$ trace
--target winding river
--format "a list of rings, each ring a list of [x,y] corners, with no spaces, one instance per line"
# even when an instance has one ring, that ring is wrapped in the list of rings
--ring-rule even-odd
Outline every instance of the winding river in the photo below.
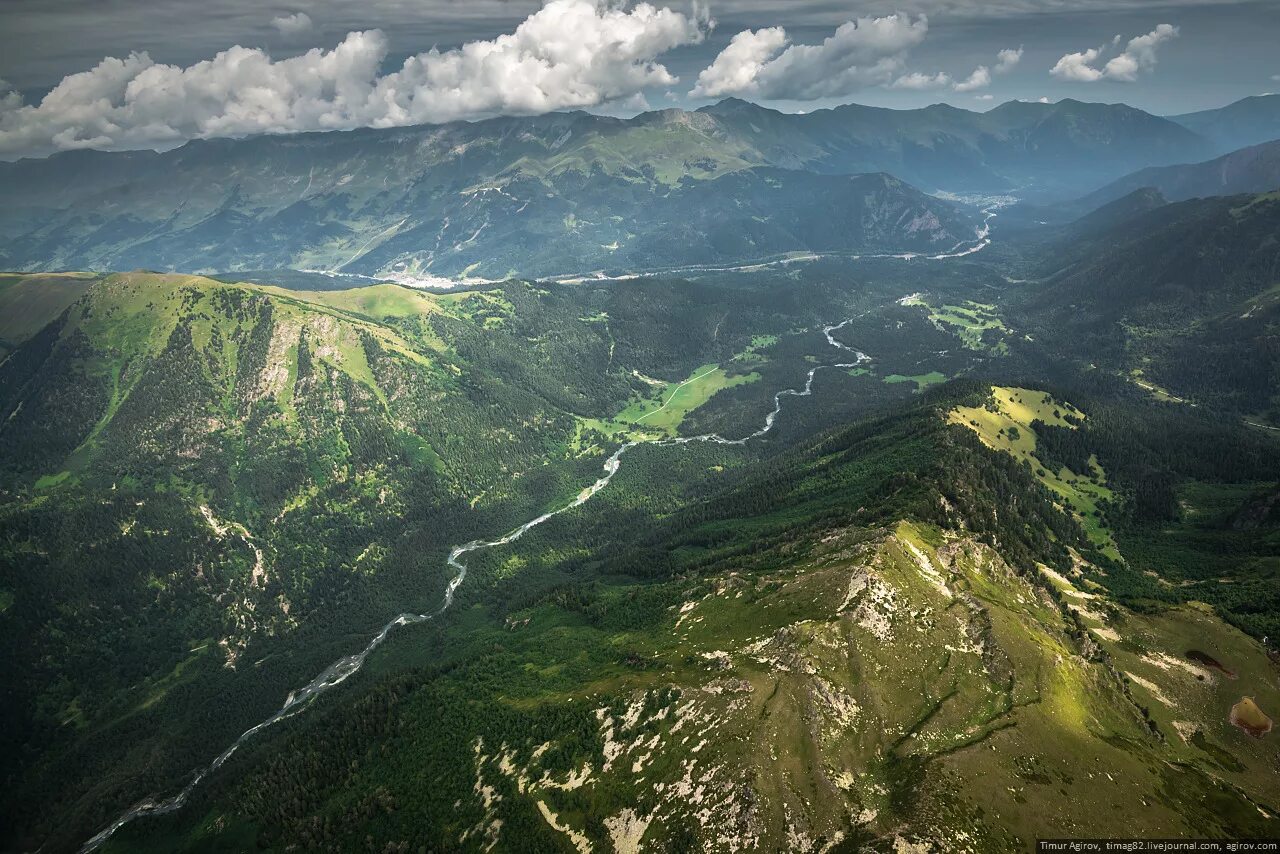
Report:
[[[565,505],[528,521],[499,538],[491,540],[475,540],[452,549],[446,561],[455,573],[446,586],[440,606],[429,613],[401,613],[385,624],[359,652],[338,659],[303,687],[289,693],[279,710],[264,720],[246,730],[228,747],[206,766],[198,770],[180,791],[165,799],[145,798],[127,810],[82,846],[81,854],[95,851],[123,826],[141,817],[163,815],[181,809],[197,786],[227,762],[241,746],[264,730],[305,710],[310,700],[339,685],[359,671],[369,657],[395,629],[432,620],[451,607],[457,590],[467,577],[467,567],[461,560],[466,554],[509,544],[521,538],[530,530],[559,515],[581,506],[607,487],[620,468],[623,455],[638,445],[671,446],[701,443],[741,446],[770,432],[782,410],[782,398],[812,396],[814,377],[820,369],[850,369],[870,360],[869,356],[836,340],[834,334],[856,318],[849,318],[839,323],[823,326],[822,331],[827,343],[837,351],[848,354],[852,360],[815,366],[809,370],[802,387],[779,390],[773,397],[774,405],[760,428],[744,437],[732,439],[715,434],[648,440],[632,440],[621,445],[604,462],[602,476]],[[989,223],[995,215],[994,205],[983,210],[984,222],[976,234],[976,243],[966,249],[924,257],[934,260],[962,257],[979,251],[990,244]],[[921,256],[907,254],[891,256],[908,260]]]

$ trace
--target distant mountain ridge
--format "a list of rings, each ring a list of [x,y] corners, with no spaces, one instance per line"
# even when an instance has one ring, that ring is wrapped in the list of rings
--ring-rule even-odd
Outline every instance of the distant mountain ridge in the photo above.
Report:
[[[1080,199],[1077,205],[1084,209],[1090,209],[1120,198],[1141,188],[1153,188],[1170,201],[1181,201],[1192,198],[1266,192],[1280,188],[1280,139],[1238,150],[1206,162],[1142,169]]]
[[[1095,238],[1110,233],[1136,218],[1146,213],[1169,203],[1168,199],[1155,187],[1144,186],[1126,195],[1102,205],[1076,220],[1066,227],[1066,231],[1074,238],[1088,237]]]
[[[1220,108],[1166,117],[1171,120],[1208,139],[1224,152],[1247,147],[1260,143],[1280,139],[1280,93],[1248,97]]]
[[[853,105],[802,115],[785,114],[736,99],[697,111],[663,110],[625,120],[577,112],[419,127],[197,141],[167,152],[72,152],[0,165],[0,267],[12,269],[147,269],[200,272],[280,268],[333,270],[375,276],[494,278],[662,268],[705,263],[741,263],[796,252],[941,252],[973,236],[978,217],[920,192],[1059,194],[1102,184],[1143,166],[1201,160],[1213,153],[1211,144],[1180,125],[1123,105],[1010,103],[983,114],[942,106],[899,112]],[[853,176],[887,172],[893,179]]]
[[[1095,104],[1068,99],[1052,104],[1010,101],[982,114],[940,104],[917,110],[896,110],[852,104],[802,115],[784,114],[733,98],[698,111],[713,116],[743,139],[753,139],[761,156],[776,165],[826,172],[886,171],[922,188],[977,192],[1027,191],[1053,192],[1107,180],[1100,176],[1130,171],[1132,164],[1175,163],[1214,153],[1211,144],[1180,125],[1122,104]]]

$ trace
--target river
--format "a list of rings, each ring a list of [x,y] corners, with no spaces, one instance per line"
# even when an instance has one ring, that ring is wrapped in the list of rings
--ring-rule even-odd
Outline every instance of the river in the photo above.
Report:
[[[198,770],[180,791],[165,799],[145,798],[127,810],[82,846],[81,854],[95,851],[122,827],[138,818],[166,814],[181,809],[197,786],[207,777],[218,770],[245,743],[269,727],[306,709],[310,700],[339,685],[359,671],[369,657],[395,629],[432,620],[451,607],[457,590],[467,577],[467,567],[460,559],[469,553],[510,544],[532,529],[561,514],[581,506],[607,487],[620,468],[623,456],[636,445],[673,446],[700,443],[740,446],[771,432],[781,411],[783,397],[806,397],[811,395],[815,375],[819,370],[852,368],[870,360],[869,356],[836,340],[833,334],[856,319],[851,317],[839,323],[823,326],[822,331],[827,343],[838,352],[849,353],[853,360],[816,366],[809,370],[802,387],[779,390],[773,397],[774,405],[759,429],[741,438],[732,439],[716,434],[625,442],[604,461],[602,476],[578,494],[571,502],[528,521],[497,539],[472,541],[452,549],[446,562],[455,573],[446,586],[440,607],[429,613],[401,613],[385,624],[360,651],[336,660],[303,687],[290,692],[282,705],[274,714],[246,730],[228,747],[205,767]],[[935,260],[963,257],[979,251],[990,244],[989,224],[999,203],[983,210],[984,220],[973,245],[962,250],[957,247],[950,252],[924,257]],[[888,256],[910,261],[919,255],[905,254]]]

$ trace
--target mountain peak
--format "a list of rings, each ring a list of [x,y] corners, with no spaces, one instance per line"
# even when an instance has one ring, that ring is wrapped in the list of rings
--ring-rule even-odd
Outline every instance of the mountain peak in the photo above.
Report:
[[[710,105],[699,108],[696,112],[721,116],[740,114],[769,114],[782,115],[781,111],[775,110],[750,101],[735,97],[729,97]]]
[[[757,104],[735,96],[731,96],[722,99],[714,104],[701,108],[703,111],[720,111],[732,109],[740,109],[761,108]]]

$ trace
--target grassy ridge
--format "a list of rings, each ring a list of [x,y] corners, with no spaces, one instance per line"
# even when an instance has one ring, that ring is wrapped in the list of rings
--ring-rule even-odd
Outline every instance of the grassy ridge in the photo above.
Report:
[[[897,837],[927,845],[962,836],[987,850],[1020,850],[1030,838],[1088,828],[1107,833],[1263,832],[1279,792],[1267,768],[1277,743],[1256,741],[1227,720],[1240,693],[1253,693],[1264,712],[1280,704],[1263,649],[1201,608],[1134,614],[1093,589],[1071,557],[1047,541],[1013,562],[990,542],[1013,543],[1034,512],[1057,513],[1009,454],[970,450],[968,432],[945,424],[956,401],[944,399],[897,418],[856,426],[784,455],[762,471],[705,468],[720,451],[688,461],[673,448],[640,450],[599,504],[573,513],[498,551],[477,554],[459,609],[436,635],[392,640],[377,681],[357,698],[290,725],[275,748],[250,754],[248,776],[214,783],[186,815],[134,827],[117,839],[117,848],[225,844],[250,837],[270,847],[298,837],[341,847],[365,838],[413,846],[481,848],[490,842],[558,848],[580,838],[604,847],[630,838],[648,847],[699,847],[713,840],[784,846],[797,835],[891,845]],[[1199,681],[1184,648],[1193,638],[1238,675]],[[698,494],[715,498],[678,509],[685,500],[660,485],[700,469]],[[1053,413],[1045,398],[1011,392],[1009,409],[1023,419]],[[992,530],[980,511],[1000,488],[1010,489]]]
[[[0,357],[14,349],[38,332],[84,294],[99,277],[95,274],[83,273],[24,274],[0,273]]]
[[[8,533],[0,569],[6,680],[22,698],[3,710],[5,772],[26,781],[6,795],[6,811],[31,816],[11,833],[57,848],[83,841],[116,805],[165,788],[280,704],[282,685],[300,685],[396,612],[434,609],[447,575],[443,559],[451,545],[504,530],[566,502],[597,477],[603,446],[576,449],[571,442],[581,418],[607,419],[651,391],[639,376],[661,375],[666,397],[643,410],[668,429],[728,388],[754,385],[731,358],[757,341],[812,323],[811,314],[777,316],[777,298],[701,285],[642,283],[629,288],[526,285],[432,294],[388,286],[345,292],[304,292],[182,276],[130,272],[93,282],[60,320],[32,336],[0,367],[0,428],[6,493],[0,516]],[[728,366],[680,389],[680,380],[721,364]],[[99,773],[69,773],[87,760]]]
[[[1032,425],[1037,421],[1052,426],[1074,429],[1087,417],[1069,403],[1057,401],[1048,393],[1020,388],[992,387],[990,403],[981,407],[957,407],[947,416],[951,422],[974,430],[986,446],[1010,454],[1029,465],[1041,482],[1061,499],[1064,505],[1080,523],[1093,543],[1111,558],[1120,558],[1113,536],[1107,526],[1100,508],[1115,500],[1115,494],[1107,485],[1106,474],[1093,456],[1088,460],[1088,470],[1077,473],[1064,466],[1053,470],[1036,455],[1037,437]]]
[[[1263,649],[1210,612],[1177,603],[1212,591],[1142,574],[1161,561],[1162,528],[1135,524],[1174,461],[1268,472],[1262,443],[1196,433],[1194,407],[1164,415],[1145,401],[1103,405],[1096,387],[1041,393],[1018,346],[1002,359],[965,347],[894,293],[683,283],[526,285],[429,294],[392,287],[310,293],[228,284],[124,276],[23,347],[0,372],[6,415],[16,424],[63,388],[99,389],[74,418],[34,417],[70,427],[65,445],[8,456],[56,464],[6,473],[16,501],[1,508],[11,539],[0,584],[13,671],[36,674],[0,729],[26,785],[10,796],[24,846],[70,847],[143,792],[162,792],[279,704],[281,693],[357,647],[394,612],[437,605],[449,545],[502,532],[575,496],[623,436],[755,430],[777,389],[798,387],[807,371],[834,358],[820,325],[857,315],[838,338],[873,355],[865,374],[819,371],[813,398],[787,399],[776,431],[748,447],[633,448],[608,491],[504,548],[471,555],[469,579],[443,621],[396,633],[358,677],[244,751],[180,814],[130,827],[115,843],[120,850],[267,846],[482,848],[492,836],[549,851],[584,837],[602,847],[635,839],[686,850],[757,827],[761,846],[792,846],[791,830],[815,840],[977,839],[985,851],[1012,849],[1046,829],[1068,833],[1093,816],[1131,817],[1113,806],[1119,791],[1145,798],[1144,829],[1252,832],[1262,817],[1233,787],[1269,806],[1269,750],[1225,721],[1237,687],[1274,715]],[[1210,555],[1224,528],[1263,486],[1177,485],[1201,520],[1179,528],[1185,555]],[[1184,681],[1185,639],[1197,635],[1248,683]],[[1213,564],[1263,575],[1269,534],[1248,534],[1256,561]],[[1140,454],[1113,439],[1134,429],[1117,414],[1154,425]],[[934,379],[978,370],[1002,377],[936,386]],[[40,395],[6,385],[26,363]],[[256,583],[255,547],[262,550],[267,582]],[[960,293],[942,292],[940,305],[964,305]],[[1130,566],[1107,560],[1117,542]],[[1091,499],[1106,518],[1077,512]],[[34,745],[42,765],[22,765]]]

